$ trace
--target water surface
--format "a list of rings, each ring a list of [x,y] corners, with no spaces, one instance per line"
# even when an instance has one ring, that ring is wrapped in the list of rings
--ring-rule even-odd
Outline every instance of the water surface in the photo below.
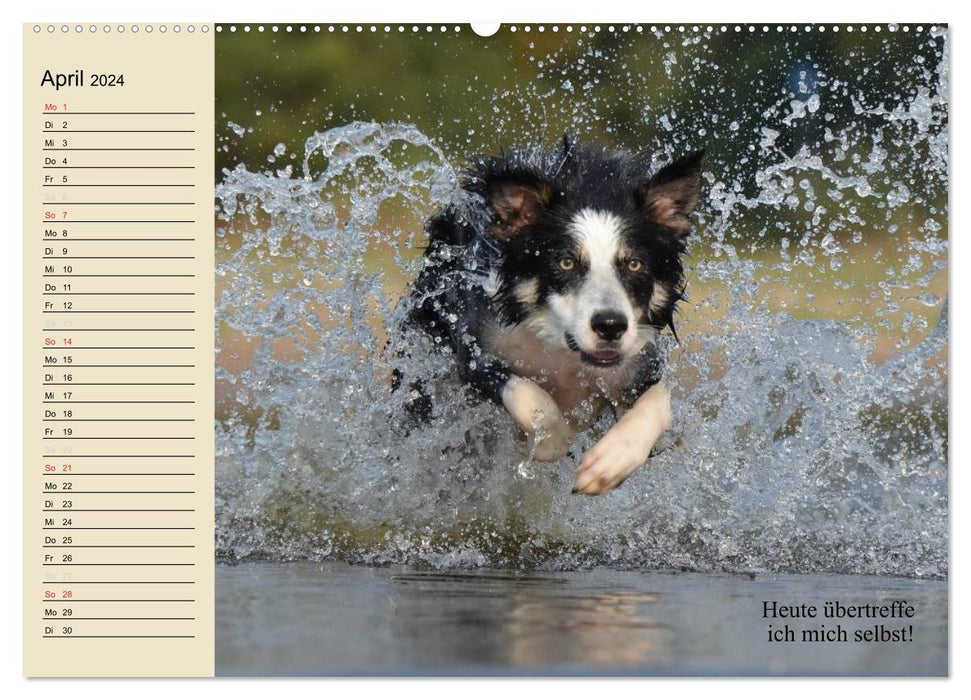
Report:
[[[827,575],[747,575],[616,571],[608,569],[553,573],[504,570],[428,570],[401,566],[367,567],[342,564],[252,562],[217,566],[216,659],[218,675],[515,675],[519,674],[698,675],[940,675],[947,673],[947,583],[878,577]],[[836,599],[845,605],[905,600],[916,608],[912,643],[768,643],[762,611],[765,600],[789,604],[817,604]],[[842,620],[849,633],[883,622],[889,628],[905,624],[895,620]],[[832,628],[837,622],[819,619]]]

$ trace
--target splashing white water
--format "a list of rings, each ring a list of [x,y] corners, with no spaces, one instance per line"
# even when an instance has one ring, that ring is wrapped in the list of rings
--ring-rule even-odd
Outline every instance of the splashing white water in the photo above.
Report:
[[[217,307],[220,342],[219,384],[226,408],[217,424],[217,549],[225,557],[336,558],[368,563],[407,562],[441,566],[629,567],[844,572],[938,577],[947,575],[947,453],[946,304],[924,287],[946,265],[947,247],[939,232],[943,212],[890,236],[916,258],[881,258],[874,278],[863,282],[830,277],[845,264],[859,267],[866,200],[876,199],[887,216],[913,199],[904,174],[887,170],[903,147],[926,155],[911,167],[937,169],[946,188],[944,77],[892,109],[850,96],[869,115],[883,120],[887,149],[875,135],[868,158],[841,161],[838,152],[864,137],[851,126],[829,135],[825,153],[806,144],[789,156],[776,145],[781,133],[825,112],[828,102],[812,96],[767,118],[754,157],[760,165],[753,177],[712,170],[693,267],[696,282],[725,288],[714,328],[692,329],[689,315],[668,371],[674,388],[678,444],[655,457],[617,492],[594,500],[569,495],[575,459],[549,465],[524,462],[508,419],[495,405],[470,401],[445,358],[404,327],[397,295],[418,266],[421,220],[460,195],[455,170],[434,142],[413,126],[357,122],[312,135],[305,144],[301,175],[233,169],[216,188],[220,220]],[[765,290],[780,280],[805,296],[812,311],[818,285],[845,285],[846,294],[883,294],[884,307],[841,321],[792,317],[767,301]],[[430,425],[405,430],[406,391],[390,392],[390,366],[426,381],[435,407]],[[912,336],[888,362],[874,361],[874,339],[886,329]],[[753,243],[734,232],[772,221],[783,243]],[[578,456],[610,425],[606,417],[573,444]],[[929,330],[912,310],[922,308],[939,321]],[[918,304],[900,314],[897,291]],[[725,122],[725,134],[738,133],[738,122]]]

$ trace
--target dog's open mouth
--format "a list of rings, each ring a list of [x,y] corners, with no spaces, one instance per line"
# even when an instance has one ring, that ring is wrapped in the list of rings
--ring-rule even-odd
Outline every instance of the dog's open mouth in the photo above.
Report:
[[[591,353],[581,350],[575,339],[570,333],[566,333],[565,338],[567,345],[571,350],[580,354],[582,363],[605,367],[611,366],[619,363],[622,359],[622,355],[618,350],[607,348],[597,350]]]
[[[619,351],[611,349],[601,349],[592,353],[588,353],[583,351],[580,352],[581,360],[586,363],[601,366],[611,366],[619,363],[622,357]]]

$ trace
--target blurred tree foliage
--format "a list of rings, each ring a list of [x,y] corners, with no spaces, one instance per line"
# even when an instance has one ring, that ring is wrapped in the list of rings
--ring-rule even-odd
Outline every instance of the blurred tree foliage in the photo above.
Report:
[[[708,153],[706,169],[748,197],[757,196],[754,175],[770,159],[794,155],[804,145],[840,172],[867,172],[876,190],[903,178],[913,204],[946,206],[946,168],[912,167],[931,158],[924,150],[946,142],[946,104],[927,120],[906,118],[908,107],[923,89],[932,97],[943,89],[939,64],[946,65],[945,38],[928,25],[890,32],[854,32],[769,26],[769,31],[734,30],[650,32],[650,27],[602,27],[559,31],[503,27],[497,35],[483,39],[466,27],[439,27],[370,32],[370,28],[329,31],[325,24],[320,31],[240,31],[224,26],[216,41],[217,180],[222,170],[243,164],[250,170],[278,169],[292,163],[294,176],[300,175],[304,140],[313,133],[356,120],[410,122],[420,127],[458,166],[467,155],[533,143],[553,145],[566,133],[641,152],[658,160],[704,146]],[[882,172],[867,171],[876,146],[884,152]],[[903,119],[888,119],[885,113],[902,109]],[[767,129],[779,134],[766,147]],[[941,135],[927,139],[927,129]]]

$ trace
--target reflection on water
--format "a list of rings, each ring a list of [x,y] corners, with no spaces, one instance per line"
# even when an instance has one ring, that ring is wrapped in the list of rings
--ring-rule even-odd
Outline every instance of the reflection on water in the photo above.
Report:
[[[627,666],[650,667],[667,663],[664,627],[651,616],[651,605],[659,599],[659,594],[620,589],[591,592],[580,596],[568,580],[560,577],[468,572],[452,573],[413,573],[391,576],[395,604],[393,623],[403,638],[414,633],[416,644],[440,631],[446,634],[464,631],[484,645],[474,658],[511,666],[554,666],[562,664],[589,664],[606,667]],[[415,620],[422,620],[420,628],[414,625]]]
[[[289,564],[253,563],[217,567],[217,674],[222,675],[409,675],[602,674],[769,675],[773,674],[938,675],[947,673],[947,586],[944,582],[850,576],[796,575],[746,576],[623,572],[608,570],[525,574],[509,571],[424,571],[402,567],[380,568],[298,562]],[[767,644],[762,600],[816,603],[837,599],[846,605],[903,599],[916,607],[913,644]]]

